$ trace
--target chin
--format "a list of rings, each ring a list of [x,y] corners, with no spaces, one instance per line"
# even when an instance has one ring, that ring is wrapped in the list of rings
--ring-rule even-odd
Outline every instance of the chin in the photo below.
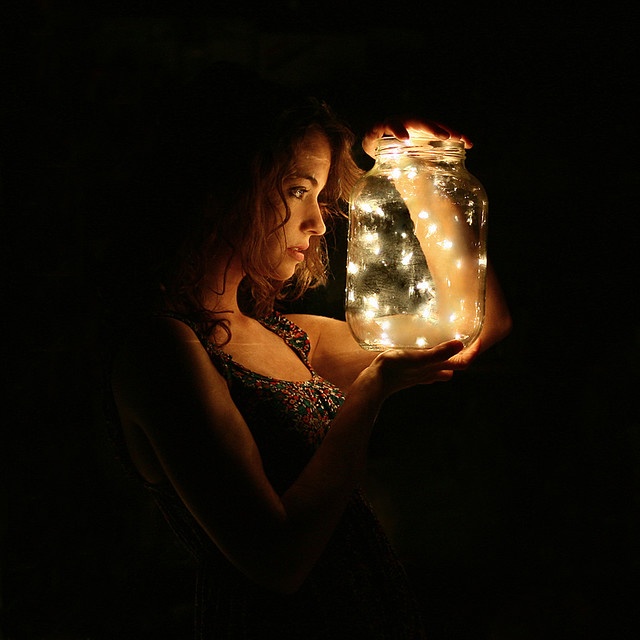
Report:
[[[297,270],[297,265],[292,267],[288,267],[282,263],[275,271],[273,275],[273,279],[278,281],[285,282],[291,279],[295,274]]]
[[[275,275],[274,278],[276,280],[284,283],[292,279],[295,274],[295,270],[294,270],[287,273],[286,274],[281,272]]]

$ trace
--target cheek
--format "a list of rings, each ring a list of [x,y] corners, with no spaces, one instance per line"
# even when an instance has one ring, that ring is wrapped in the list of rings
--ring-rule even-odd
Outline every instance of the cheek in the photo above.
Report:
[[[295,224],[296,215],[294,211],[290,211],[288,219],[276,230],[274,235],[286,246],[286,240],[291,239],[294,235]]]
[[[286,241],[287,233],[285,227],[281,227],[270,233],[267,239],[267,246],[272,264],[276,265],[280,263],[286,250]]]

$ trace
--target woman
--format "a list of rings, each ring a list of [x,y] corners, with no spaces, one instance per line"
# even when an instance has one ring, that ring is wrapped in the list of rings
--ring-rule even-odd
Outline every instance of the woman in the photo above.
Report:
[[[161,141],[153,150],[153,171],[136,187],[142,195],[137,212],[139,246],[136,251],[121,251],[117,262],[123,275],[117,308],[125,311],[110,373],[116,439],[136,474],[153,495],[173,529],[197,559],[199,569],[196,605],[198,638],[422,638],[422,625],[402,568],[359,487],[366,467],[368,442],[380,405],[390,394],[413,385],[445,381],[508,331],[509,316],[492,274],[489,282],[486,325],[478,342],[466,349],[455,340],[424,351],[370,353],[359,348],[343,321],[297,314],[286,317],[274,309],[279,301],[324,281],[326,263],[323,239],[330,217],[337,214],[359,172],[351,156],[353,135],[325,105],[313,99],[302,100],[239,70],[215,69],[185,89],[162,123]],[[376,125],[364,141],[367,149],[382,131],[406,138],[408,120]],[[443,137],[459,136],[434,123],[412,120],[410,125],[423,127]],[[127,239],[136,238],[135,229],[127,228]]]

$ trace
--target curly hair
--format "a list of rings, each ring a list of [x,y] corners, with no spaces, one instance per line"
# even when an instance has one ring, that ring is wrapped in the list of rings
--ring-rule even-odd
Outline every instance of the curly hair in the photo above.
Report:
[[[213,262],[230,253],[240,257],[245,276],[241,286],[242,310],[254,317],[264,317],[274,310],[275,301],[299,297],[310,288],[326,283],[328,261],[324,237],[313,236],[305,259],[288,282],[274,280],[267,250],[269,239],[290,217],[282,184],[306,135],[315,131],[325,136],[331,148],[331,164],[327,182],[319,198],[326,221],[343,214],[343,206],[361,172],[352,156],[354,136],[349,127],[320,99],[297,95],[289,89],[266,81],[251,71],[219,64],[197,77],[170,99],[157,120],[157,134],[140,174],[127,191],[133,211],[127,215],[126,232],[117,240],[120,256],[117,261],[126,286],[118,285],[118,295],[129,292],[128,308],[170,310],[190,316],[207,335],[218,335],[213,329],[221,325],[229,335],[224,315],[206,308],[206,278]],[[122,257],[124,245],[130,246],[128,260]]]

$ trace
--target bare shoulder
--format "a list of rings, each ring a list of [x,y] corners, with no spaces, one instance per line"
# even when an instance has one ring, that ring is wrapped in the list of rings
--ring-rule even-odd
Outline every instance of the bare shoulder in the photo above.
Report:
[[[198,338],[192,328],[182,321],[168,316],[154,316],[147,318],[128,333],[122,345],[122,349],[133,353],[154,347],[163,349],[173,345],[199,342]]]
[[[360,372],[371,363],[377,354],[363,350],[355,340],[346,322],[332,318],[322,316],[299,314],[291,314],[286,316],[308,333],[311,344],[310,361],[318,373],[346,391]]]
[[[123,382],[139,376],[147,377],[151,373],[154,377],[164,370],[169,371],[189,351],[197,351],[198,345],[204,350],[193,330],[183,322],[169,317],[155,317],[147,319],[130,331],[120,345],[114,360],[113,375],[116,382]]]
[[[361,350],[356,342],[346,322],[332,318],[323,316],[303,314],[293,314],[286,316],[305,331],[309,337],[311,344],[311,359],[317,358],[330,357],[334,354],[344,355],[351,353],[355,356],[361,356]]]
[[[211,361],[205,349],[192,329],[181,321],[167,317],[149,318],[129,334],[116,355],[112,372],[112,385],[119,410],[130,414],[141,425],[162,423],[157,418],[169,411],[173,413],[178,404],[184,405],[197,394],[206,394],[208,390],[226,390],[226,383]]]
[[[287,318],[304,330],[308,335],[312,344],[317,343],[321,337],[325,337],[329,335],[340,338],[346,342],[353,341],[351,334],[346,322],[329,317],[309,314],[287,314]]]

